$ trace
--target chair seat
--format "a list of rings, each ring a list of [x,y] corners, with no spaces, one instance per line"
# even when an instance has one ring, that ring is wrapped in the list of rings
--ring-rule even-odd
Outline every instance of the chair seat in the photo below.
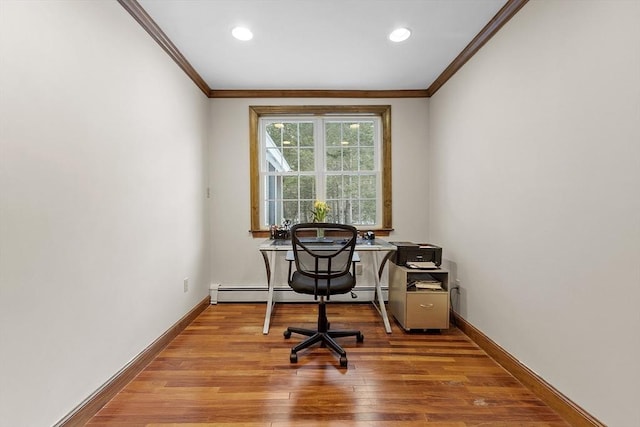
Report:
[[[314,295],[316,279],[304,275],[297,271],[292,274],[292,279],[290,285],[295,292],[300,293]],[[350,273],[340,277],[330,280],[330,294],[342,294],[349,293],[352,289],[354,285],[354,279]],[[318,295],[327,295],[327,281],[323,279],[318,279]]]

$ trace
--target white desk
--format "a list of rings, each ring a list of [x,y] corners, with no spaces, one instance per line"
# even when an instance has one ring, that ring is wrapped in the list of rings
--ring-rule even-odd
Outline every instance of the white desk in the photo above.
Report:
[[[378,269],[377,274],[374,274],[375,282],[375,297],[372,302],[380,314],[382,318],[386,332],[391,334],[391,328],[385,306],[380,281],[386,263],[392,253],[396,250],[395,246],[381,239],[369,240],[364,240],[358,239],[355,250],[359,252],[372,252],[374,266]],[[276,257],[277,253],[285,253],[292,250],[291,241],[285,240],[271,240],[267,239],[261,244],[259,249],[264,259],[267,276],[268,290],[267,305],[263,330],[263,334],[268,334],[272,310],[275,303],[273,297],[274,294],[275,280]]]

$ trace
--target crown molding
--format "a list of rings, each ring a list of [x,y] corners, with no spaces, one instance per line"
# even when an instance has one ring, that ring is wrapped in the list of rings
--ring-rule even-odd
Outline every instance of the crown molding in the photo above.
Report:
[[[465,48],[427,89],[427,97],[431,97],[470,59],[501,29],[529,0],[509,0],[491,20]]]
[[[117,0],[130,14],[151,36],[163,49],[194,82],[202,91],[205,95],[209,96],[211,90],[208,85],[168,37],[164,33],[160,28],[136,0]]]
[[[411,90],[288,90],[284,89],[280,90],[220,90],[212,89],[209,95],[210,98],[422,98],[427,97],[427,91],[423,89]]]

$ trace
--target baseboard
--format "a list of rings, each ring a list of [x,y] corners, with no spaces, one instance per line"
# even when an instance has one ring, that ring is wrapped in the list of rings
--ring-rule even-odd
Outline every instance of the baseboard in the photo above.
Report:
[[[83,425],[87,422],[127,384],[139,373],[177,336],[202,312],[210,305],[210,298],[208,296],[201,301],[197,305],[143,351],[134,359],[124,367],[102,386],[55,425],[54,427],[67,427]]]
[[[592,416],[553,387],[484,334],[458,314],[452,311],[452,315],[456,326],[481,348],[492,358],[544,402],[553,409],[572,426],[590,426],[605,427],[605,425]]]

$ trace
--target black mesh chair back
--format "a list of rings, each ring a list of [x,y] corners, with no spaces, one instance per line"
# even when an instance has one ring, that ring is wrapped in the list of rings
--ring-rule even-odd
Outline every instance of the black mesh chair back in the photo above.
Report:
[[[296,292],[314,295],[315,300],[320,296],[330,299],[330,295],[350,292],[355,285],[356,279],[352,271],[354,254],[357,237],[357,230],[352,226],[340,224],[322,223],[309,223],[292,226],[291,233],[296,270],[293,274],[289,274],[289,284]]]

